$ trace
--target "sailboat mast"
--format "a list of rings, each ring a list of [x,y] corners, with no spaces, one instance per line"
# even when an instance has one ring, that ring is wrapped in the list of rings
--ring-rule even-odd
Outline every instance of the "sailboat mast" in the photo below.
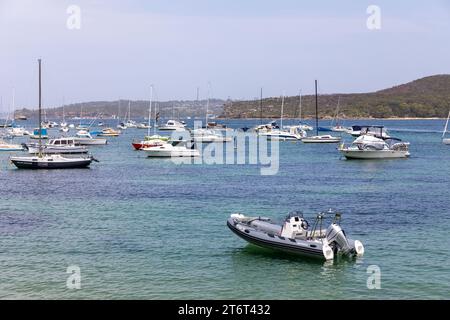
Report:
[[[318,85],[318,81],[316,79],[315,82],[315,104],[316,122],[316,136],[320,135],[318,134],[319,130],[318,113],[318,88],[317,90]]]
[[[442,138],[444,138],[447,131],[450,117],[450,110],[449,112],[446,123],[443,133]]]
[[[128,113],[128,122],[132,121],[131,120],[131,100],[129,100]]]
[[[262,126],[262,117],[263,111],[262,113],[263,101],[263,89],[261,86],[260,95],[260,123]]]
[[[148,122],[148,130],[147,135],[150,136],[151,119],[152,104],[153,96],[153,85],[151,85],[150,88],[150,100],[149,105]]]
[[[282,100],[281,111],[280,127],[280,130],[284,129],[283,128],[283,117],[284,107],[285,93],[283,92]]]
[[[63,95],[63,103],[62,107],[63,117],[63,123],[65,123],[65,108],[64,110],[65,106],[65,98]]]
[[[206,107],[205,122],[205,127],[207,130],[208,126],[208,115],[209,111],[210,95],[210,85],[208,82],[208,94]]]
[[[42,143],[41,138],[42,140],[42,135],[41,130],[42,132],[41,113],[41,107],[42,109],[41,102],[41,63],[41,59],[38,59],[39,69],[39,119],[38,117],[39,123],[39,157],[42,157]]]
[[[300,89],[299,96],[299,121],[301,124],[302,118],[302,92]]]

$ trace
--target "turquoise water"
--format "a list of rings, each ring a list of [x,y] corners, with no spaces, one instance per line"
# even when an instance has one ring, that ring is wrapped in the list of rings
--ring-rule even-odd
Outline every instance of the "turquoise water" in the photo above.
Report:
[[[47,171],[22,171],[15,169],[7,161],[8,154],[0,154],[0,266],[0,298],[53,299],[59,298],[110,299],[352,299],[360,298],[379,299],[419,298],[434,299],[449,298],[450,286],[449,256],[450,198],[450,147],[440,144],[440,131],[443,127],[443,120],[416,121],[377,121],[400,131],[392,133],[411,143],[411,158],[407,160],[367,161],[348,161],[340,158],[335,145],[314,145],[287,142],[280,145],[280,170],[276,176],[261,176],[259,166],[241,165],[176,165],[169,160],[145,158],[144,154],[132,150],[130,142],[145,132],[131,128],[118,138],[111,138],[109,146],[91,147],[92,153],[102,162],[93,164],[91,169]],[[343,212],[343,226],[348,234],[364,243],[366,251],[364,257],[324,263],[281,254],[251,246],[231,233],[226,226],[226,218],[233,212],[281,218],[290,210],[302,210],[311,221],[316,213],[329,208],[336,208]],[[66,268],[74,264],[81,268],[81,290],[68,290]],[[381,290],[367,289],[367,268],[370,264],[381,267]],[[237,121],[226,121],[235,128],[253,125],[259,121]]]

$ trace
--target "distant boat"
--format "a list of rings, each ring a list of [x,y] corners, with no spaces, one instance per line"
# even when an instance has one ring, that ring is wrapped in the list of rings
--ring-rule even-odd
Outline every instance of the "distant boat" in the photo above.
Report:
[[[21,145],[15,144],[10,144],[2,140],[0,140],[0,151],[23,151],[24,149],[25,148]]]
[[[23,115],[20,115],[15,118],[15,119],[20,121],[24,121],[27,120],[27,117]]]
[[[445,125],[442,137],[442,140],[443,144],[450,145],[450,138],[445,138],[445,136],[447,132],[450,116],[450,110],[447,118],[446,125]]]
[[[145,148],[141,149],[146,152],[148,157],[196,157],[200,156],[199,150],[195,149],[195,143],[189,149],[186,145],[187,142],[182,140],[178,141],[174,141],[166,143],[160,146]]]
[[[37,154],[40,152],[44,154],[73,154],[88,153],[88,148],[78,145],[73,138],[58,138],[56,139],[51,139],[44,145],[40,145],[35,143],[26,145],[27,150],[31,154]]]
[[[405,158],[410,157],[409,148],[409,143],[403,142],[399,139],[394,138],[384,139],[378,138],[372,135],[362,135],[355,140],[352,145],[347,147],[343,145],[339,146],[339,151],[348,159],[382,159]]]
[[[97,135],[100,136],[118,136],[122,133],[119,131],[115,130],[111,128],[105,128]]]
[[[174,120],[168,120],[166,124],[157,128],[161,131],[178,131],[185,130],[185,125],[178,121]]]
[[[89,132],[85,130],[82,130],[77,132],[75,137],[73,138],[76,144],[81,145],[106,145],[107,143],[107,139],[103,138],[93,138]]]
[[[315,109],[316,117],[316,136],[306,137],[305,137],[300,140],[304,143],[338,143],[341,141],[341,137],[337,137],[329,135],[319,135],[319,131],[318,110],[318,100],[317,83],[317,79],[315,82],[315,91],[316,111]]]

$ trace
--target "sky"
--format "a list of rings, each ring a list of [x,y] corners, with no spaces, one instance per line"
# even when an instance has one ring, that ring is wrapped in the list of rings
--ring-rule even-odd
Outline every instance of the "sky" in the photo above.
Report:
[[[314,92],[314,79],[319,79],[319,93],[347,93],[375,91],[414,80],[429,75],[450,73],[450,0],[408,1],[366,0],[314,1],[288,0],[152,0],[145,1],[92,0],[0,0],[0,93],[3,111],[12,108],[13,93],[15,106],[35,108],[37,104],[37,58],[43,59],[43,102],[45,107],[87,101],[126,99],[149,99],[150,85],[154,85],[155,99],[162,100],[179,99],[194,100],[199,86],[201,99],[207,97],[210,82],[209,96],[217,98],[252,99],[258,96],[261,86],[265,96],[297,95],[300,90],[305,94]],[[367,29],[367,9],[371,4],[380,7],[380,29],[374,30]],[[72,15],[66,11],[71,4],[80,7],[80,29],[67,29],[67,21]]]

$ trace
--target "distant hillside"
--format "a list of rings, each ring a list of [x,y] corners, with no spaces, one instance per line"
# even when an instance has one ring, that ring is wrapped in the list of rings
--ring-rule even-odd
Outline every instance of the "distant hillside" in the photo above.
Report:
[[[118,117],[123,118],[128,114],[128,100],[122,100],[118,101],[99,101],[73,104],[65,106],[64,110],[66,117],[70,118],[75,117],[79,117],[82,109],[83,117],[95,117],[99,115],[104,118]],[[199,101],[179,101],[153,102],[152,107],[152,117],[154,117],[156,107],[162,118],[179,117],[183,118],[188,116],[195,117],[205,117],[207,100],[201,100]],[[143,118],[148,116],[149,101],[130,101],[131,118]],[[210,115],[219,115],[223,113],[224,100],[210,99],[209,112]],[[44,108],[47,118],[62,117],[63,107],[57,107],[55,108]],[[22,109],[16,111],[15,116],[23,115],[29,117],[37,117],[37,110]]]
[[[371,93],[357,94],[320,94],[319,99],[319,118],[334,117],[339,99],[340,97],[340,118],[392,118],[415,117],[419,118],[446,117],[450,108],[450,75],[436,75],[391,88]],[[227,102],[224,107],[224,112],[220,117],[227,118],[260,118],[260,100],[249,101]],[[262,113],[264,118],[280,118],[281,106],[281,97],[263,99]],[[299,116],[299,96],[286,97],[285,101],[284,116],[294,118]],[[310,118],[315,116],[315,99],[313,95],[302,96],[302,117]]]

